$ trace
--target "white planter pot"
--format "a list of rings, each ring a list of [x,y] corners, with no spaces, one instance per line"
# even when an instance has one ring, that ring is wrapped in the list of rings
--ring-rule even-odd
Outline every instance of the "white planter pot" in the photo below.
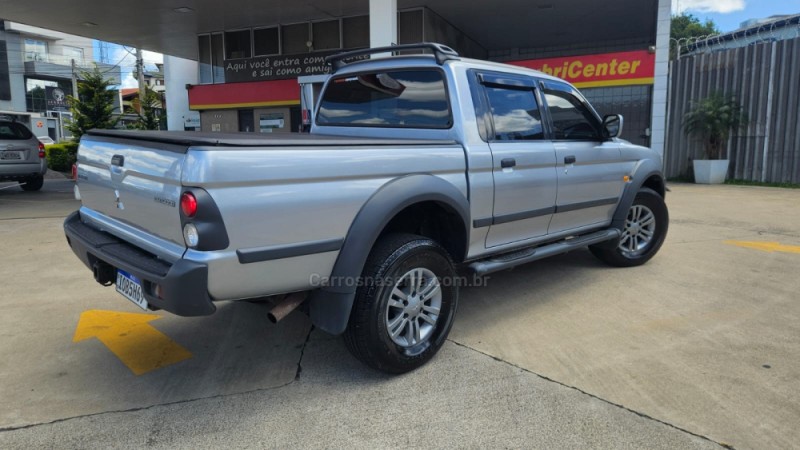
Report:
[[[699,184],[720,184],[724,182],[728,171],[729,164],[729,160],[693,160],[695,182]]]

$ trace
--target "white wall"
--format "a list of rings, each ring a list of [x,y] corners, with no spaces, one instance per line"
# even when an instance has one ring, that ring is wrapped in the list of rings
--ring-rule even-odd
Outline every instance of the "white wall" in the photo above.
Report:
[[[189,108],[188,93],[186,89],[186,84],[197,84],[198,80],[198,62],[167,55],[164,55],[164,70],[165,78],[168,127],[168,130],[184,130],[184,122],[187,117],[191,115],[197,115],[197,112],[191,112]]]
[[[669,63],[669,44],[671,13],[671,0],[659,0],[658,7],[656,38],[656,51],[655,74],[653,93],[653,101],[651,119],[651,148],[657,151],[663,156],[665,146],[667,98]]]
[[[370,16],[370,47],[377,47],[388,46],[398,42],[397,33],[397,0],[369,0]]]
[[[7,101],[0,100],[0,111],[16,111],[25,112],[27,109],[25,95],[26,90],[24,79],[24,64],[21,55],[23,51],[19,34],[0,31],[0,40],[5,40],[7,48],[11,100]]]

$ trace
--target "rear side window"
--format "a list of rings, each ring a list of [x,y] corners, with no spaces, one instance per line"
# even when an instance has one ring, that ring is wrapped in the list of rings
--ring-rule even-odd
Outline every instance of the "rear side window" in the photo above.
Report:
[[[23,125],[13,122],[0,122],[0,140],[26,140],[33,137],[32,133]]]
[[[582,99],[575,94],[568,86],[561,87],[555,83],[545,83],[544,96],[552,119],[554,136],[556,140],[601,140],[600,125],[596,117]]]
[[[486,90],[491,110],[495,133],[495,140],[502,141],[527,140],[542,140],[544,136],[540,112],[533,90],[507,89],[499,87],[487,86]]]
[[[317,120],[317,125],[344,126],[364,126],[414,128],[434,128],[441,129],[450,128],[452,124],[452,116],[442,71],[436,70],[402,70],[404,71],[376,72],[336,78],[329,82],[320,104]]]

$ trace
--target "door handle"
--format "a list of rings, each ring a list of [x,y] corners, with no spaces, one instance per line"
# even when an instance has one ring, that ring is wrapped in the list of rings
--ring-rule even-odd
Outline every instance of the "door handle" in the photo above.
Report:
[[[574,164],[576,161],[576,157],[573,155],[568,155],[570,156],[565,156],[564,161],[565,164]]]
[[[513,158],[505,158],[501,160],[501,168],[510,168],[516,166],[516,160]]]

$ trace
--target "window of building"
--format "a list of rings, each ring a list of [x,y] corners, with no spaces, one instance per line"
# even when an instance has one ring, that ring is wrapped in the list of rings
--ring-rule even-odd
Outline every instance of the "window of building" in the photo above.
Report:
[[[224,33],[225,53],[225,59],[233,59],[250,58],[252,55],[251,30],[247,30],[233,31]]]
[[[310,39],[309,30],[309,23],[301,23],[299,24],[287,25],[281,27],[281,39],[282,53],[287,55],[291,54],[306,53],[309,51],[307,43]]]
[[[546,82],[544,92],[553,125],[554,137],[559,140],[600,140],[600,125],[598,120],[582,98],[567,85],[554,82]]]
[[[78,64],[83,64],[84,56],[84,49],[79,47],[63,46],[62,49],[62,54],[69,60],[74,60]]]
[[[342,19],[342,24],[343,48],[348,49],[364,48],[369,47],[370,29],[369,16],[363,16],[351,17]]]
[[[340,23],[338,19],[312,23],[313,49],[316,50],[337,49],[341,47],[340,36]]]
[[[213,83],[211,51],[211,40],[210,35],[200,35],[198,38],[198,47],[199,51],[198,58],[198,80],[200,84],[208,84]]]
[[[25,61],[47,61],[47,42],[45,41],[27,38],[24,41],[24,45]]]
[[[262,56],[275,55],[280,53],[280,46],[279,27],[269,27],[271,28],[256,29],[253,31],[254,49],[254,56]]]
[[[317,122],[320,125],[393,127],[398,128],[449,128],[452,124],[452,117],[442,72],[438,70],[408,70],[400,71],[370,73],[336,78],[329,84],[321,101]]]
[[[262,133],[270,133],[278,129],[283,129],[285,126],[285,118],[283,113],[269,113],[265,114],[259,114],[259,131]]]
[[[213,74],[213,83],[225,83],[224,59],[223,38],[223,33],[216,33],[211,35],[211,50]]]
[[[423,40],[423,24],[424,22],[422,10],[414,10],[408,11],[398,12],[397,16],[398,36],[398,44],[406,44],[420,42]]]
[[[519,140],[539,140],[544,138],[542,122],[539,108],[532,89],[511,89],[486,86],[486,91],[490,105],[496,140],[504,141]]]
[[[8,64],[8,58],[6,42],[5,40],[0,40],[0,100],[6,101],[11,100],[10,75]],[[0,20],[0,24],[4,23]]]

